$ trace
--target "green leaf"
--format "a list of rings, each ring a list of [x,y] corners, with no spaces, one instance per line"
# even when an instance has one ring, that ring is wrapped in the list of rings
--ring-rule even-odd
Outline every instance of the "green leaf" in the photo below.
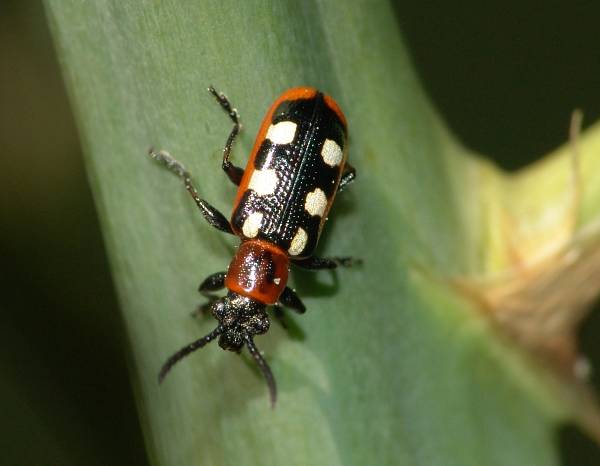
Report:
[[[125,0],[100,2],[45,0],[87,156],[88,169],[100,215],[133,352],[133,377],[148,448],[153,464],[262,465],[556,465],[553,429],[569,410],[548,387],[548,381],[473,312],[474,304],[449,285],[448,277],[486,275],[496,264],[489,233],[494,224],[487,207],[501,203],[496,188],[502,175],[455,142],[427,100],[410,64],[393,11],[386,1],[229,1],[178,2]],[[310,309],[304,316],[289,316],[298,331],[290,334],[274,323],[268,335],[257,340],[279,381],[278,407],[270,409],[264,382],[247,360],[211,345],[180,363],[161,387],[156,380],[161,365],[173,351],[213,329],[215,323],[189,316],[201,299],[194,290],[206,275],[226,268],[236,244],[206,225],[178,179],[146,157],[148,147],[164,148],[188,166],[203,197],[228,214],[236,191],[220,170],[221,151],[231,124],[205,89],[210,83],[226,93],[241,113],[244,131],[236,145],[234,159],[243,166],[265,109],[285,88],[312,84],[335,97],[348,117],[351,142],[350,161],[358,170],[358,181],[337,199],[319,249],[321,255],[353,255],[364,259],[363,267],[316,274],[293,272],[291,281]]]

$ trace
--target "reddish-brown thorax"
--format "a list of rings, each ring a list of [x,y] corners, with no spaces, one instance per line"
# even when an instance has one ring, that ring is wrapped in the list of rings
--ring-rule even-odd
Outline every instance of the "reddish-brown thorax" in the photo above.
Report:
[[[289,259],[286,253],[273,244],[260,240],[248,240],[241,243],[229,267],[225,280],[225,285],[227,289],[265,304],[275,304],[286,286],[288,278]]]

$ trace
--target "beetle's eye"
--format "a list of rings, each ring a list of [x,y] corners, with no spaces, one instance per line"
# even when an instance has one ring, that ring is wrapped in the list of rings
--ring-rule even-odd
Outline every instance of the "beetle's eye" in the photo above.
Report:
[[[256,334],[260,334],[265,333],[268,331],[270,324],[269,320],[267,316],[255,315],[250,321],[249,323],[252,330],[252,333]]]

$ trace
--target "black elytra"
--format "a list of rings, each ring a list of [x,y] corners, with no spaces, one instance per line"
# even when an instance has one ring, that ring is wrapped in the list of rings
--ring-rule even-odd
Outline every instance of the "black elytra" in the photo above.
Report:
[[[237,231],[243,231],[244,220],[252,213],[259,212],[264,214],[259,231],[256,237],[277,245],[286,251],[290,248],[292,240],[300,226],[307,236],[306,243],[300,254],[303,258],[312,255],[317,245],[330,203],[335,196],[343,167],[342,160],[333,166],[326,163],[321,155],[321,151],[326,140],[332,141],[330,145],[340,150],[339,154],[342,158],[347,141],[345,124],[326,103],[322,93],[318,93],[311,99],[286,100],[280,103],[273,113],[271,125],[290,122],[296,125],[294,139],[286,144],[279,144],[267,138],[263,139],[253,159],[252,170],[270,170],[277,178],[277,185],[271,195],[266,195],[251,189],[245,189],[232,215],[231,225]],[[307,194],[319,189],[323,194],[325,212],[320,215],[311,215],[305,208]]]

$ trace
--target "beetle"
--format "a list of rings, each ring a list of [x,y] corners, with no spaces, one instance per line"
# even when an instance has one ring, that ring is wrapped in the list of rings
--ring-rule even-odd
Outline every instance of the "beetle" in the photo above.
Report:
[[[231,147],[241,128],[239,114],[224,94],[218,92],[211,85],[208,89],[234,124],[223,150],[222,168],[228,177],[238,188],[230,221],[219,211],[200,197],[185,166],[165,151],[150,150],[150,156],[178,175],[208,223],[220,231],[239,236],[241,242],[227,270],[210,275],[199,285],[199,291],[211,300],[205,306],[219,323],[213,331],[182,348],[167,359],[159,373],[160,383],[175,364],[186,356],[217,338],[220,348],[240,353],[245,345],[267,382],[272,407],[276,404],[277,394],[276,382],[269,366],[254,343],[254,336],[266,333],[271,325],[266,308],[273,305],[275,316],[281,318],[283,306],[301,314],[305,312],[305,306],[295,292],[287,284],[290,263],[308,270],[333,269],[339,266],[351,266],[354,262],[351,257],[320,258],[313,255],[334,197],[355,179],[355,169],[347,163],[347,124],[345,116],[332,98],[311,87],[298,87],[287,90],[272,104],[262,123],[245,169],[235,166],[230,160]],[[217,298],[210,293],[224,288],[229,290],[224,297]]]

